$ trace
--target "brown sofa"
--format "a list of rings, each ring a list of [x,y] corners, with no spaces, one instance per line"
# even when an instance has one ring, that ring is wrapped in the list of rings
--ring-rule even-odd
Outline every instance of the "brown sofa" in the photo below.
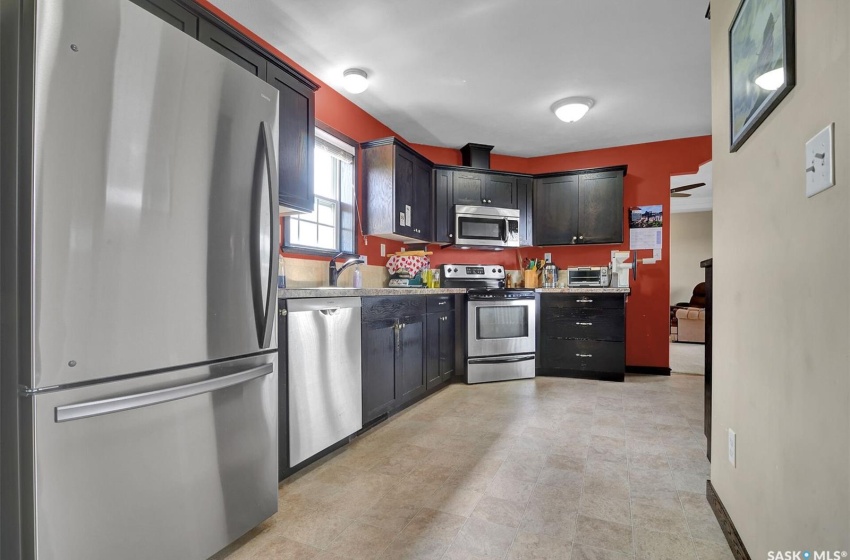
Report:
[[[676,339],[678,342],[705,343],[705,304],[706,292],[705,283],[701,282],[695,286],[689,302],[685,303],[683,302],[671,307],[671,326],[677,326],[677,331]]]

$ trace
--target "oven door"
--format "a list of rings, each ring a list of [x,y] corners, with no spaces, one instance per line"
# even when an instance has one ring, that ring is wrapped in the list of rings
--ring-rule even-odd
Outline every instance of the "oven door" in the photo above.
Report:
[[[468,301],[467,342],[467,358],[516,354],[533,354],[536,348],[535,337],[535,300],[531,299],[522,300]]]

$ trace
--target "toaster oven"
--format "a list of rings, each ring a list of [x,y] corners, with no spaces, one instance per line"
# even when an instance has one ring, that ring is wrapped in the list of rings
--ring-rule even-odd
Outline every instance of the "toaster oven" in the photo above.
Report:
[[[570,267],[567,269],[568,279],[567,283],[569,287],[609,287],[609,271],[608,267],[603,267],[597,266],[595,267]]]

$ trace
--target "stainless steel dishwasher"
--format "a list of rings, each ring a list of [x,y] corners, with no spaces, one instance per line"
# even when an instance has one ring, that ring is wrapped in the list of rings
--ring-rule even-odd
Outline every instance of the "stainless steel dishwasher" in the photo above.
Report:
[[[361,359],[361,300],[357,297],[290,299],[286,304],[288,315],[288,395],[290,468],[298,464],[349,436],[362,428]]]

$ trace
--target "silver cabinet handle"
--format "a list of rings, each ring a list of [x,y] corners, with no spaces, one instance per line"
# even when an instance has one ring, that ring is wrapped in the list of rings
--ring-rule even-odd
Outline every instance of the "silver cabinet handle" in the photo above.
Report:
[[[444,305],[448,303],[447,301],[442,301],[437,304],[439,305]]]
[[[576,322],[576,325],[583,326],[591,326],[594,324],[591,322]]]
[[[453,234],[449,233],[448,236],[449,238],[453,238]]]
[[[583,235],[581,235],[577,238],[580,240],[583,240],[584,239]]]
[[[574,237],[573,235],[572,240],[574,243],[577,239],[577,237],[575,236]]]
[[[273,372],[273,364],[269,363],[234,374],[170,388],[106,399],[61,406],[55,408],[55,419],[56,423],[81,419],[155,405],[219,390],[253,380]]]
[[[577,299],[576,301],[579,303],[592,303],[593,301],[592,299],[584,298],[582,299]]]
[[[575,357],[587,358],[592,357],[592,354],[583,354],[579,353],[575,355],[577,356]]]
[[[287,316],[288,312],[286,309],[280,309],[279,312],[280,316],[284,317]]]

